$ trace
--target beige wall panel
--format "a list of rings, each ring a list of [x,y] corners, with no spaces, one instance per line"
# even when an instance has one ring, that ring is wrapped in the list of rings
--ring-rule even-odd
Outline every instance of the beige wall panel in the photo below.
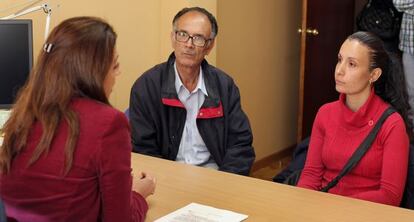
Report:
[[[227,0],[217,2],[217,11],[220,22],[217,50],[217,65],[233,77],[240,88],[243,107],[249,117],[253,129],[255,150],[257,155],[257,160],[277,152],[295,143],[297,126],[298,81],[299,67],[299,36],[296,31],[300,24],[301,6],[301,0]]]

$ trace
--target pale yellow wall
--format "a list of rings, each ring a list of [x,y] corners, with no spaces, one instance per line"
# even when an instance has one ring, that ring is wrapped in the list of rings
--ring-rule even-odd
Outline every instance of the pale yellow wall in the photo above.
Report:
[[[286,148],[295,143],[296,138],[299,71],[299,36],[296,31],[300,25],[301,9],[301,0],[226,0],[217,2],[217,11],[219,22],[219,29],[217,49],[217,66],[231,74],[240,88],[243,107],[250,119],[254,136],[254,144],[257,156],[257,160]]]
[[[168,56],[172,51],[170,37],[170,33],[172,28],[171,21],[175,14],[182,8],[196,5],[207,8],[215,15],[216,9],[216,0],[129,0],[106,1],[104,0],[61,0],[38,1],[18,0],[4,0],[0,2],[0,17],[4,17],[17,11],[32,3],[36,6],[47,2],[52,8],[51,29],[64,19],[76,16],[96,16],[105,18],[114,28],[118,35],[117,47],[120,56],[119,60],[121,65],[122,76],[118,77],[115,87],[110,99],[111,103],[118,109],[123,110],[128,107],[129,101],[130,88],[138,76],[148,69],[157,64],[166,60]],[[36,57],[44,42],[45,13],[38,11],[19,18],[26,18],[33,19],[34,39],[34,57]],[[212,53],[208,58],[210,63],[215,64],[215,48]],[[12,8],[10,7],[17,5],[17,7]]]

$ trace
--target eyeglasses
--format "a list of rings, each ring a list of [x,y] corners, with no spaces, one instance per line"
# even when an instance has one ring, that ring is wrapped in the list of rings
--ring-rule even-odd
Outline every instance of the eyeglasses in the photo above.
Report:
[[[203,47],[212,39],[207,39],[204,37],[200,35],[198,35],[190,36],[187,32],[183,31],[175,31],[175,39],[179,42],[183,42],[183,43],[187,42],[191,37],[192,41],[192,44],[199,47]]]

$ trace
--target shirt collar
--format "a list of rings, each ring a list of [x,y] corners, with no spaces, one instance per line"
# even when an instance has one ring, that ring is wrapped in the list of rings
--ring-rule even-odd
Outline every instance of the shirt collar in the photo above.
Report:
[[[200,69],[198,81],[197,85],[194,91],[201,90],[207,97],[208,95],[205,84],[204,80],[203,73],[201,66],[200,65]],[[174,62],[175,80],[175,88],[178,95],[181,88],[182,87],[184,87],[185,88],[179,76],[179,75],[178,71],[176,67],[176,63]]]

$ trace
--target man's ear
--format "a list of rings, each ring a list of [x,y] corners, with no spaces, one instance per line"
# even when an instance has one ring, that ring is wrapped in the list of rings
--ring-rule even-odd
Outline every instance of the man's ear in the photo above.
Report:
[[[380,77],[382,73],[382,69],[380,68],[376,68],[372,70],[370,74],[370,82],[372,83],[378,80]]]
[[[206,55],[208,55],[213,48],[215,44],[215,38],[211,40],[210,40],[208,44],[206,46],[206,50],[205,48],[206,52]]]

